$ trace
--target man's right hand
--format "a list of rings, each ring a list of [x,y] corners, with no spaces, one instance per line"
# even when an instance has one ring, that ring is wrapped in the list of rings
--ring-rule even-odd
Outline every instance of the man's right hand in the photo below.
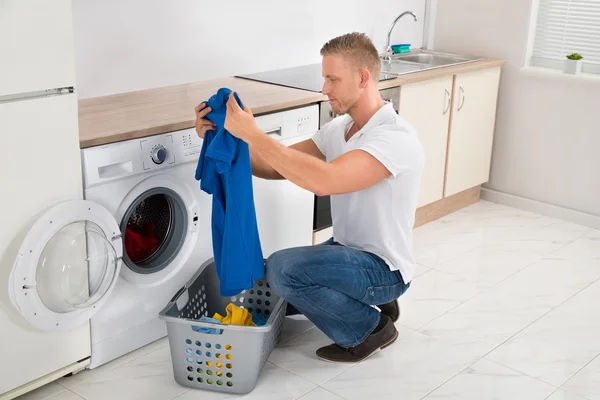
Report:
[[[212,109],[205,104],[207,103],[200,103],[195,109],[196,118],[195,127],[197,133],[200,138],[204,138],[205,133],[209,130],[213,130],[216,129],[216,125],[211,121],[204,118]]]

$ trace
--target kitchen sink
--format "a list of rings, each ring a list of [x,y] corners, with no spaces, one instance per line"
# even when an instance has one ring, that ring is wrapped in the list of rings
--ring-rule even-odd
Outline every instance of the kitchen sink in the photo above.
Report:
[[[409,53],[391,55],[389,60],[382,55],[382,73],[387,74],[399,75],[413,72],[426,70],[481,60],[482,58],[471,57],[427,51],[417,51]]]
[[[438,66],[447,65],[471,61],[472,59],[460,56],[446,55],[430,53],[416,53],[418,54],[399,55],[394,59],[405,61]]]
[[[389,61],[382,61],[382,74],[394,74],[398,75],[401,74],[414,72],[419,71],[426,69],[426,65],[412,62],[408,62],[401,60],[393,59]]]

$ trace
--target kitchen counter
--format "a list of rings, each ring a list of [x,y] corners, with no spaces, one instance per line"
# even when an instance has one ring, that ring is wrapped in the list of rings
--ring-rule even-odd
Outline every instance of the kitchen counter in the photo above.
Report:
[[[80,147],[84,148],[169,132],[193,127],[195,120],[193,108],[201,102],[207,99],[222,87],[227,87],[237,92],[244,104],[251,108],[254,115],[258,115],[276,111],[325,101],[327,97],[320,93],[296,89],[254,81],[233,77],[228,77],[211,80],[87,99],[79,100],[79,119]],[[406,74],[394,79],[379,82],[379,88],[383,89],[401,86],[405,84],[429,80],[461,73],[502,66],[506,61],[498,59],[485,59],[478,61]]]

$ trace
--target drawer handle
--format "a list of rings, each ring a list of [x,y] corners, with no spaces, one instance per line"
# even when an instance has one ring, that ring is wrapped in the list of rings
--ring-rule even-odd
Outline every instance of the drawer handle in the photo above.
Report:
[[[278,128],[267,130],[264,132],[268,135],[273,137],[276,136],[282,137],[281,136],[282,134],[281,127]]]
[[[443,115],[444,115],[449,111],[451,103],[450,98],[450,93],[446,88],[445,90],[445,94],[444,103],[448,102],[447,103],[447,105],[445,105],[445,110],[444,108]]]
[[[463,107],[465,102],[465,98],[466,98],[464,90],[462,86],[460,86],[461,100],[461,102],[459,106],[457,111],[460,111]]]

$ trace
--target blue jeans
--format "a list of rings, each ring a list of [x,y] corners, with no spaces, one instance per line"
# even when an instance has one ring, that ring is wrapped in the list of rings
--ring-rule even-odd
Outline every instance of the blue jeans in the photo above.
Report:
[[[266,263],[268,279],[272,288],[290,304],[310,320],[333,341],[341,347],[347,348],[356,346],[364,341],[378,325],[381,313],[371,305],[384,304],[396,299],[407,290],[411,283],[405,284],[399,271],[391,271],[385,262],[376,255],[344,246],[331,239],[321,245],[292,248],[275,252],[268,258]]]

